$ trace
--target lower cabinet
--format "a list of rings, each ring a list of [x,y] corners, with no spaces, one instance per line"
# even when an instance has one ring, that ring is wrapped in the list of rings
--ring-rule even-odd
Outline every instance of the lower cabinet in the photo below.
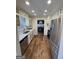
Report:
[[[33,31],[32,30],[28,36],[28,43],[29,45],[34,35]]]
[[[22,56],[17,57],[16,59],[26,59],[27,58],[26,55],[26,50],[32,39],[34,35],[33,31],[31,31],[25,38],[24,37],[22,41],[20,41],[21,52]]]
[[[23,56],[28,46],[28,36],[26,36],[26,37],[21,40],[23,41],[20,41],[21,53]]]

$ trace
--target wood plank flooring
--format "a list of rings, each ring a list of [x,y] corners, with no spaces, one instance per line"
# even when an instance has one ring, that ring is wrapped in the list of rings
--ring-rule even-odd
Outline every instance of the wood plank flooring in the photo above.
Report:
[[[41,35],[37,35],[36,37],[35,35],[31,42],[26,51],[25,58],[28,59],[52,59],[51,52],[48,40],[49,39],[45,36]]]

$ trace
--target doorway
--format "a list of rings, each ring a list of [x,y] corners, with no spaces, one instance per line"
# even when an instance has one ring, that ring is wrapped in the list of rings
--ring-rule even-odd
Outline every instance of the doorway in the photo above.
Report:
[[[44,20],[37,20],[37,26],[38,36],[39,34],[44,35]]]

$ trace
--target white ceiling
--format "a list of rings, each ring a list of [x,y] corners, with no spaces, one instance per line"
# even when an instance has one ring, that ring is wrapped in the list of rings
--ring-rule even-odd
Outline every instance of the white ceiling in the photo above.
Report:
[[[43,15],[45,9],[47,9],[48,13],[47,11],[46,16],[50,16],[54,14],[54,13],[60,9],[64,8],[63,7],[63,0],[52,0],[52,2],[49,6],[47,3],[48,0],[28,0],[30,1],[30,5],[29,6],[25,4],[25,1],[27,0],[16,0],[16,6],[20,8],[26,12],[28,12],[31,16],[35,15],[32,13],[32,10],[35,10],[35,13],[38,14],[36,15],[41,17],[45,15]]]

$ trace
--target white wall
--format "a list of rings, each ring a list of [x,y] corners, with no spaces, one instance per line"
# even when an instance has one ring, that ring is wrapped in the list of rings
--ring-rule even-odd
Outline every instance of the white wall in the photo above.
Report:
[[[50,19],[46,18],[45,21],[44,28],[45,26],[44,31],[44,35],[47,35],[47,33],[50,28]],[[47,24],[48,24],[48,25],[47,26]]]
[[[34,35],[37,35],[37,18],[33,18],[32,21],[32,26],[34,30]]]
[[[56,19],[60,17],[61,17],[62,13],[63,15],[63,10],[59,11],[61,10],[58,11],[54,14],[53,15],[51,18],[52,21],[52,19]]]

